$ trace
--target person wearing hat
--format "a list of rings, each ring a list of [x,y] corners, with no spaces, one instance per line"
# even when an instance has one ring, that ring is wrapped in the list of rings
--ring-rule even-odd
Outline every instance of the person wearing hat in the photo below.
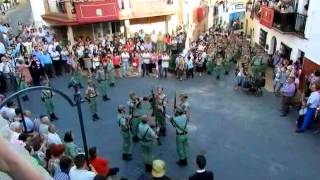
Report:
[[[172,125],[176,130],[176,145],[179,158],[179,160],[175,163],[180,166],[186,166],[187,164],[187,142],[188,144],[187,128],[189,120],[189,118],[185,112],[186,111],[181,108],[176,108],[175,111],[175,116],[173,117],[167,116],[167,117]]]
[[[140,143],[142,151],[144,161],[145,165],[145,170],[148,172],[150,172],[152,168],[152,153],[153,141],[154,139],[158,139],[158,137],[155,132],[148,124],[149,117],[147,116],[143,116],[142,118],[142,122],[139,124],[138,129],[138,136],[140,140]]]
[[[140,117],[141,115],[137,110],[137,106],[138,106],[140,102],[139,99],[134,92],[130,92],[129,95],[128,108],[129,106],[129,114],[131,117],[132,118],[130,122],[130,129],[133,136],[133,142],[136,143],[140,140],[139,139],[137,135],[138,127],[138,126],[141,121]]]
[[[152,178],[150,179],[155,180],[170,180],[172,179],[165,175],[166,173],[166,166],[164,161],[160,160],[154,160],[152,164],[152,170],[151,172]]]
[[[58,120],[58,117],[55,115],[54,110],[53,97],[56,94],[50,90],[45,90],[47,89],[43,90],[42,89],[41,95],[41,99],[44,105],[46,110],[47,110],[47,114],[50,115],[50,119],[53,120]],[[49,81],[45,81],[44,83],[44,87],[45,86],[49,87]]]
[[[107,77],[105,71],[106,70],[104,70],[102,65],[100,65],[96,73],[96,77],[95,78],[97,81],[99,85],[100,90],[102,94],[102,97],[103,101],[107,101],[110,100],[110,99],[107,94],[107,90],[108,86],[107,81]]]
[[[117,114],[118,124],[121,130],[122,137],[123,141],[122,146],[122,159],[126,161],[130,161],[132,159],[132,155],[130,153],[129,155],[130,144],[131,146],[130,125],[129,123],[130,117],[126,117],[126,115],[125,106],[119,105],[117,110]]]
[[[88,101],[90,110],[92,115],[93,121],[95,121],[99,119],[100,119],[98,115],[97,116],[96,100],[97,95],[98,97],[98,93],[95,88],[93,83],[90,79],[88,82],[88,86],[86,92],[86,98]]]

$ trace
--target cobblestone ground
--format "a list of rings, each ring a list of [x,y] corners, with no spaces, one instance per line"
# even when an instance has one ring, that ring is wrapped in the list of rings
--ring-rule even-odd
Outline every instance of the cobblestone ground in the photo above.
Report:
[[[188,179],[186,178],[196,170],[194,159],[197,154],[202,151],[206,152],[208,168],[215,172],[216,179],[223,180],[318,180],[318,165],[320,161],[320,145],[319,136],[315,136],[310,133],[300,134],[294,134],[294,124],[297,114],[296,110],[291,111],[290,117],[283,118],[279,117],[279,98],[275,97],[270,93],[265,92],[262,97],[250,96],[241,91],[233,91],[234,80],[232,75],[222,77],[220,82],[207,75],[187,81],[178,81],[172,77],[167,80],[160,80],[136,77],[118,80],[115,87],[110,89],[109,95],[112,101],[104,102],[99,97],[98,106],[98,111],[102,119],[96,122],[92,122],[87,104],[82,104],[85,120],[87,138],[89,146],[97,146],[101,155],[110,159],[110,167],[120,167],[120,174],[129,179],[136,179],[144,170],[140,148],[137,144],[132,145],[133,161],[126,163],[121,160],[121,137],[116,121],[116,106],[127,102],[128,91],[135,91],[139,96],[149,95],[151,87],[164,86],[172,104],[175,91],[180,92],[186,92],[190,97],[192,116],[189,128],[189,166],[181,168],[176,165],[177,156],[175,146],[175,131],[168,123],[168,135],[161,146],[155,145],[154,152],[155,157],[165,160],[167,164],[167,174],[177,180]],[[62,98],[56,97],[54,101],[56,108],[56,113],[61,119],[54,123],[59,127],[61,136],[65,131],[70,130],[74,132],[77,144],[82,145],[80,129],[75,109],[71,108]],[[32,110],[36,116],[44,112],[39,96],[39,92],[30,93],[31,101],[24,104],[24,108]],[[52,86],[64,91],[72,97],[72,91],[67,88],[69,77],[60,77],[52,81]]]

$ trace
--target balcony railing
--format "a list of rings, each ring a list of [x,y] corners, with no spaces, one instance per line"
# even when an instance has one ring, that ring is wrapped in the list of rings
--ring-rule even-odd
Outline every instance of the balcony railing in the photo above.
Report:
[[[299,34],[304,34],[307,17],[307,16],[295,12],[291,13],[282,13],[279,11],[275,10],[274,12],[273,27],[283,32],[295,32]]]
[[[75,14],[75,11],[73,2],[71,0],[67,1],[61,0],[45,0],[45,3],[47,7],[46,13],[52,14],[65,15],[67,14],[67,3],[71,4],[70,5],[72,14]]]
[[[302,14],[296,13],[296,18],[295,31],[300,34],[304,34],[306,24],[307,18],[307,16]]]
[[[120,10],[122,17],[129,17],[133,18],[140,17],[144,17],[162,15],[174,13],[177,11],[177,2],[172,0],[124,0],[124,3],[121,5],[120,3]]]
[[[283,32],[294,32],[295,26],[295,21],[296,13],[281,13],[280,11],[276,11],[275,9],[274,14],[273,27],[282,31]]]

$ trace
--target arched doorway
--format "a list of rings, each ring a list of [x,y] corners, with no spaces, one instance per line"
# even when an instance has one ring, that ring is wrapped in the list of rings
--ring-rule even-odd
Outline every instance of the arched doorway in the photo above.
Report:
[[[274,54],[276,52],[277,46],[277,40],[275,36],[273,36],[271,40],[270,47],[270,54]]]

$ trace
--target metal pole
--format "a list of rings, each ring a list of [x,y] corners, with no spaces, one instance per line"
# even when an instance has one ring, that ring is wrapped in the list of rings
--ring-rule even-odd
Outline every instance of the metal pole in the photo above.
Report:
[[[22,122],[24,127],[24,131],[27,132],[28,132],[27,129],[27,127],[25,121],[24,114],[22,106],[19,95],[16,96],[16,97],[18,104],[19,107],[21,111]]]
[[[86,158],[88,165],[89,163],[88,147],[87,144],[86,135],[84,127],[82,111],[81,106],[82,101],[81,98],[80,92],[79,92],[77,87],[74,87],[74,92],[75,90],[74,98],[77,108],[78,115],[80,124],[81,132],[83,143]]]

